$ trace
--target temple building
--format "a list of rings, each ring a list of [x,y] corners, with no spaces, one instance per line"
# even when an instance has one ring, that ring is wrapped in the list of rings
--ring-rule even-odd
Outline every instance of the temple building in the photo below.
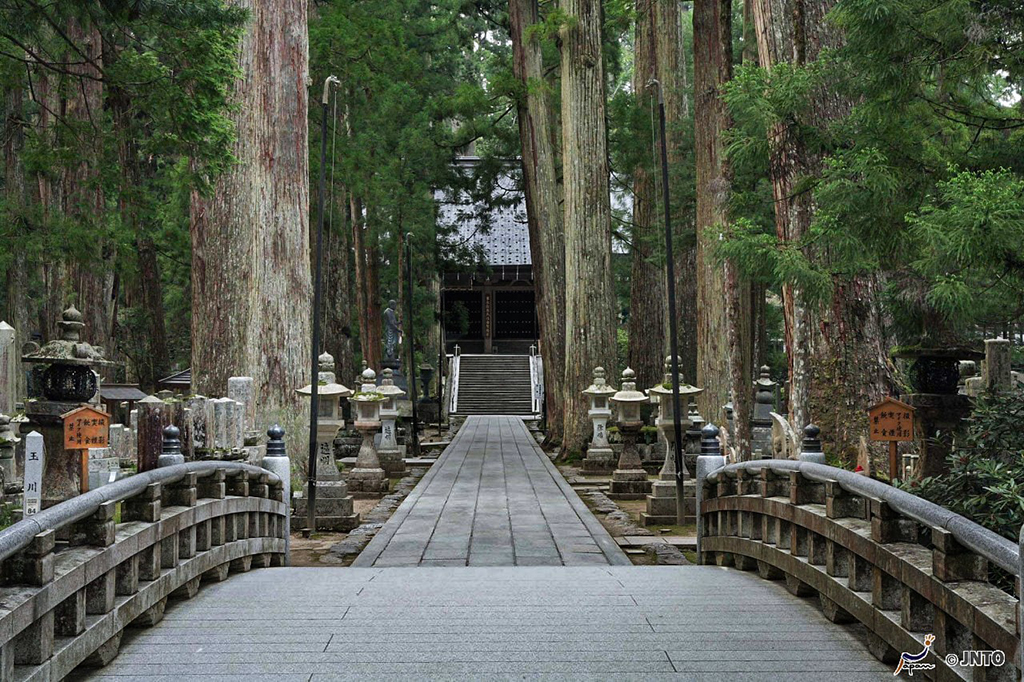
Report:
[[[444,272],[442,282],[442,302],[447,353],[452,353],[458,344],[461,353],[526,355],[538,341],[534,283],[525,202],[519,191],[500,189],[516,185],[512,178],[500,182],[498,192],[506,192],[497,206],[483,211],[464,196],[438,193],[438,227],[450,232],[447,241],[447,251],[475,255],[477,267],[459,271]],[[463,157],[458,162],[470,171],[476,162],[475,157]]]

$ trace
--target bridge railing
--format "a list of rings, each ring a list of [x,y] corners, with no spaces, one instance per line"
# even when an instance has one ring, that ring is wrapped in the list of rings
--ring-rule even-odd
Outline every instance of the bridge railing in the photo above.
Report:
[[[196,462],[171,466],[138,474],[63,502],[19,522],[0,533],[0,679],[61,679],[78,666],[103,666],[116,655],[125,627],[153,625],[161,619],[168,599],[194,597],[202,580],[221,581],[231,572],[286,563],[288,511],[284,480],[268,470],[238,462]]]
[[[721,467],[721,457],[702,457],[698,469],[700,505],[699,554],[701,563],[734,566],[742,570],[756,570],[763,579],[784,580],[788,590],[796,596],[818,596],[825,617],[836,623],[860,622],[867,629],[871,653],[885,662],[898,664],[901,652],[921,653],[927,635],[934,635],[927,674],[937,679],[1019,680],[1021,666],[1018,603],[1021,570],[1019,545],[942,507],[875,480],[844,470],[808,461],[758,460]],[[995,651],[989,662],[1003,660],[1003,664],[977,667],[960,666],[964,651]],[[1004,583],[1013,578],[1015,587],[1005,590],[990,581],[990,566],[1003,571]]]

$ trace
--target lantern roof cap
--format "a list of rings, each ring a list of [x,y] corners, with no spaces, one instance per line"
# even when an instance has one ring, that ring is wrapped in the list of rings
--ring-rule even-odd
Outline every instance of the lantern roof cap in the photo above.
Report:
[[[603,367],[596,367],[593,372],[594,382],[586,389],[582,393],[593,396],[611,396],[617,391],[614,387],[607,383],[605,378],[606,372]]]
[[[619,404],[640,403],[647,402],[648,398],[643,392],[636,390],[635,377],[635,373],[632,369],[627,367],[623,372],[622,377],[622,388],[610,398],[612,402]]]
[[[324,396],[337,397],[342,398],[352,396],[355,391],[335,382],[318,383],[317,395]],[[310,395],[312,387],[311,384],[295,390],[302,395]]]
[[[673,393],[672,386],[671,365],[672,359],[669,355],[665,360],[665,374],[663,383],[657,385],[649,389],[647,393],[659,396],[665,395],[670,397]],[[678,389],[679,395],[684,398],[688,398],[702,393],[704,389],[686,384],[680,372],[680,383]]]
[[[765,365],[760,368],[759,374],[759,378],[754,382],[756,386],[767,389],[771,389],[779,384],[771,379],[770,370],[769,366]]]
[[[377,388],[377,392],[388,397],[398,397],[406,395],[406,392],[394,384],[393,377],[393,369],[389,368],[385,368],[382,372],[382,378],[381,383]]]

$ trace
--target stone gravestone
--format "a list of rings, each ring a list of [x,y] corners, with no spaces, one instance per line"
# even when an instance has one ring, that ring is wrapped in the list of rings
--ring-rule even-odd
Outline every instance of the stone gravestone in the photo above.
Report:
[[[188,398],[186,402],[186,408],[191,424],[190,430],[194,457],[198,460],[204,459],[208,449],[208,413],[207,398],[200,395],[195,395]]]
[[[138,402],[138,450],[137,454],[138,472],[144,472],[157,468],[157,460],[162,451],[163,433],[163,428],[170,424],[171,418],[170,406],[162,400],[154,396],[148,396]]]
[[[16,400],[17,384],[18,358],[15,347],[15,329],[5,322],[0,321],[0,414],[13,415]]]
[[[43,435],[36,431],[31,431],[26,438],[23,514],[26,518],[41,511],[42,493],[42,483],[45,457]]]
[[[243,405],[244,415],[241,424],[245,439],[252,439],[258,437],[256,430],[256,412],[254,379],[250,377],[230,377],[228,381],[227,396]]]
[[[120,460],[109,446],[104,448],[88,448],[88,457],[89,490],[93,490],[109,483],[113,483],[120,478]]]
[[[1000,338],[985,340],[985,359],[983,373],[983,384],[984,390],[993,393],[1000,393],[1010,390],[1012,378],[1011,371],[1011,345],[1009,340]]]

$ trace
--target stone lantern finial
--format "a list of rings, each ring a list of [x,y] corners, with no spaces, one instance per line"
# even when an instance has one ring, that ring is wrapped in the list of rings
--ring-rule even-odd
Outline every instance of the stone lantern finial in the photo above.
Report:
[[[80,332],[85,327],[83,314],[72,305],[63,312],[61,321],[57,323],[60,329],[62,340],[67,341],[76,342],[80,341]]]
[[[335,359],[329,352],[325,352],[318,356],[318,368],[320,372],[335,372]]]

